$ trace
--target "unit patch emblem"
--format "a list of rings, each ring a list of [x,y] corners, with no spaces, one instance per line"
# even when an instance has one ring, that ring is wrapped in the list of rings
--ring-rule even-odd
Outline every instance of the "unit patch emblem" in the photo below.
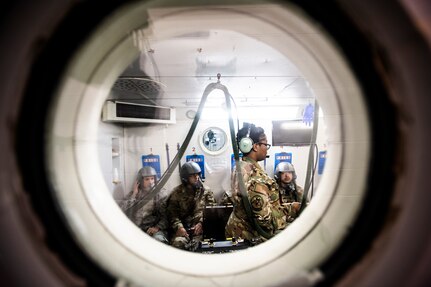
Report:
[[[264,202],[262,196],[256,195],[251,198],[251,204],[254,210],[258,210],[258,211],[262,210]]]

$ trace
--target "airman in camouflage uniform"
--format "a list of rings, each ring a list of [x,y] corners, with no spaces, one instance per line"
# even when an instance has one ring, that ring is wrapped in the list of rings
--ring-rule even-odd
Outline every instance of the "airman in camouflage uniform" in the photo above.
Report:
[[[132,214],[130,214],[130,219],[145,232],[158,241],[168,244],[167,234],[168,222],[166,214],[166,207],[167,193],[165,189],[161,189],[158,193],[139,209],[135,210],[132,209]],[[139,201],[149,193],[156,183],[157,177],[156,171],[151,166],[147,166],[140,169],[132,191],[126,196],[120,207],[124,212],[128,213],[129,208]]]
[[[253,216],[257,225],[266,233],[272,236],[284,229],[286,225],[286,216],[280,204],[278,186],[274,180],[268,176],[257,162],[266,158],[267,151],[270,147],[263,129],[252,125],[249,127],[245,126],[238,133],[237,138],[240,148],[244,155],[240,163],[240,166],[243,178],[238,178],[238,174],[235,169],[232,174],[231,180],[232,196],[234,203],[234,209],[226,225],[225,233],[227,238],[232,237],[245,239],[253,242],[257,244],[268,239],[260,234],[246,212],[239,187],[239,180],[243,180],[245,184],[246,190],[251,206]],[[247,136],[252,140],[251,145],[248,149],[241,148],[241,139]]]
[[[296,173],[294,167],[291,163],[287,162],[282,162],[277,165],[274,176],[279,186],[280,195],[280,199],[282,206],[286,209],[287,217],[287,224],[292,222],[299,216],[298,212],[300,208],[303,196],[303,188],[296,183]]]
[[[203,209],[208,205],[217,205],[213,194],[209,187],[203,185],[200,179],[201,170],[198,164],[194,162],[186,162],[181,168],[180,175],[182,183],[173,190],[168,200],[167,207],[167,211],[170,225],[173,235],[171,239],[172,246],[182,249],[192,251],[198,247],[198,243],[202,240]]]

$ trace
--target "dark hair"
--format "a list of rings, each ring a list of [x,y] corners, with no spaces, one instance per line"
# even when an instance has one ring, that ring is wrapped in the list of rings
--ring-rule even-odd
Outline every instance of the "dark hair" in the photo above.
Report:
[[[237,136],[237,140],[238,144],[241,140],[241,139],[247,137],[248,132],[249,133],[249,137],[253,140],[254,143],[258,143],[260,140],[261,136],[265,134],[264,129],[260,127],[257,127],[253,124],[244,122],[243,125],[243,127],[238,131]],[[250,129],[250,133],[249,131]]]

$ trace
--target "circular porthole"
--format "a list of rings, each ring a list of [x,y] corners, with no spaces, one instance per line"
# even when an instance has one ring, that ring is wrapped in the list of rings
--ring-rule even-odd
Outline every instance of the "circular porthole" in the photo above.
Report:
[[[366,176],[370,154],[370,140],[367,113],[359,86],[346,62],[324,33],[292,7],[269,4],[250,6],[205,7],[154,9],[140,3],[123,7],[105,22],[76,54],[64,74],[48,121],[47,144],[48,168],[55,195],[67,221],[80,243],[90,256],[116,277],[125,278],[137,284],[168,285],[180,282],[185,286],[201,286],[216,279],[238,285],[250,284],[265,285],[267,278],[271,278],[273,284],[284,284],[299,274],[304,274],[316,267],[335,249],[348,232],[351,222],[359,211],[366,188]],[[117,206],[108,190],[99,158],[102,126],[100,116],[103,104],[108,97],[113,84],[122,72],[142,50],[147,54],[152,45],[184,35],[191,35],[217,28],[248,36],[270,34],[278,36],[259,39],[266,45],[270,46],[292,61],[308,81],[324,113],[328,134],[326,172],[322,178],[315,198],[303,214],[288,229],[264,244],[233,254],[208,256],[184,252],[154,241],[132,224]],[[204,131],[200,144],[209,152],[216,153],[226,147],[226,135],[221,129],[209,128]],[[297,29],[320,35],[312,41],[301,36]],[[233,25],[232,21],[241,21],[243,25]],[[188,24],[195,21],[198,26]],[[182,264],[174,258],[181,258]]]
[[[120,7],[107,3],[101,6],[80,1],[72,6],[56,3],[33,11],[39,15],[50,15],[42,25],[36,20],[30,25],[40,29],[31,41],[4,48],[18,52],[22,65],[11,64],[2,78],[2,114],[8,124],[1,131],[5,149],[1,182],[4,189],[12,192],[3,194],[4,223],[11,227],[1,246],[6,258],[14,258],[4,266],[18,267],[12,276],[37,284],[51,274],[56,285],[63,280],[79,286],[65,270],[69,268],[92,285],[132,284],[162,286],[243,285],[266,286],[312,285],[321,282],[330,284],[345,274],[366,252],[373,253],[362,264],[362,276],[353,276],[353,281],[373,283],[396,282],[424,274],[425,256],[420,256],[429,232],[421,225],[427,213],[426,146],[430,139],[424,132],[429,116],[425,109],[428,100],[426,79],[429,58],[420,53],[401,53],[404,44],[415,37],[404,30],[415,30],[405,11],[396,16],[404,25],[378,33],[382,23],[399,23],[370,3],[374,10],[363,9],[361,1],[339,1],[320,8],[307,1],[296,1],[308,14],[296,6],[279,4],[224,5],[221,1],[188,7],[187,1],[173,6],[155,1],[137,2]],[[152,240],[131,223],[118,207],[111,193],[104,162],[104,154],[114,155],[103,134],[106,127],[100,120],[101,110],[121,72],[143,52],[148,55],[147,61],[140,63],[155,72],[151,76],[159,77],[157,51],[151,45],[201,37],[228,35],[260,42],[262,48],[271,47],[298,68],[321,106],[327,137],[327,161],[316,195],[300,217],[286,230],[264,244],[233,254],[203,255],[180,251]],[[152,141],[159,149],[165,146],[157,139],[170,136],[166,129],[149,125],[134,127],[159,134]],[[157,79],[151,89],[144,87],[153,94],[170,93],[175,85],[156,86],[164,80]],[[211,58],[188,65],[196,72],[211,65]],[[243,97],[256,108],[266,101],[264,96]],[[134,146],[145,146],[140,139],[130,136],[133,145],[124,147],[135,152]],[[360,27],[370,38],[366,44],[356,33]],[[25,269],[35,277],[22,278],[21,267],[38,267]],[[356,26],[350,26],[353,19],[344,19],[348,10],[350,17],[358,13]],[[401,249],[409,253],[401,263],[396,260]],[[228,69],[234,67],[235,59],[230,57],[224,64]],[[205,48],[190,46],[196,54],[203,55]],[[409,51],[424,51],[421,41]],[[401,110],[399,119],[394,114],[393,103]],[[177,130],[187,130],[188,126],[179,121]],[[180,83],[180,90],[188,96],[192,94]],[[394,271],[401,266],[404,272],[393,272],[389,278],[387,270]],[[208,78],[201,75],[194,81],[202,83]],[[24,103],[21,112],[17,113],[21,96]],[[375,243],[379,248],[369,248],[375,238],[381,241]],[[28,86],[18,79],[24,79],[30,75]],[[29,54],[35,63],[30,72]],[[309,16],[325,20],[317,24]],[[28,34],[19,32],[20,39],[27,39]],[[215,122],[204,127],[223,127]],[[190,120],[196,115],[180,113]],[[185,63],[191,58],[177,56]],[[184,105],[192,105],[194,101],[187,99]],[[401,7],[385,4],[396,11]],[[171,62],[173,71],[180,66]],[[286,84],[286,91],[296,87]],[[261,64],[272,62],[267,57]],[[45,38],[51,34],[55,36],[52,40]],[[252,62],[258,59],[248,54]],[[178,73],[185,79],[188,73]],[[222,81],[230,80],[223,74]],[[126,86],[131,90],[140,87]],[[192,106],[183,109],[193,111]]]

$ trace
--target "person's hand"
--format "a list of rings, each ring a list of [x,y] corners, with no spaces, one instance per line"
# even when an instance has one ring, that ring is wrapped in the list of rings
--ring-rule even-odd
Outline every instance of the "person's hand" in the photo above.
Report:
[[[136,198],[137,195],[139,191],[139,182],[137,181],[135,181],[133,187],[132,197],[135,198]]]
[[[193,227],[194,231],[194,235],[198,235],[202,234],[203,230],[202,225],[200,222]]]
[[[150,227],[149,229],[148,227],[147,234],[151,236],[159,231],[161,229],[158,227]]]
[[[296,211],[294,212],[299,212],[301,205],[301,203],[299,202],[293,202],[291,205],[292,210]]]
[[[178,229],[175,235],[177,237],[184,237],[189,238],[189,236],[185,228],[183,227],[182,227]]]

